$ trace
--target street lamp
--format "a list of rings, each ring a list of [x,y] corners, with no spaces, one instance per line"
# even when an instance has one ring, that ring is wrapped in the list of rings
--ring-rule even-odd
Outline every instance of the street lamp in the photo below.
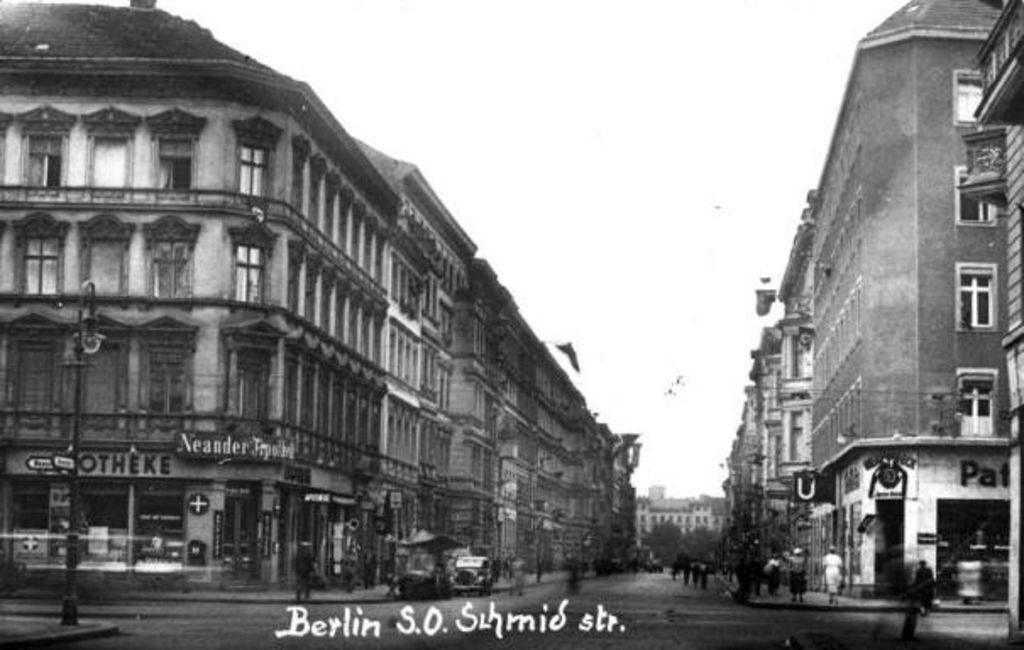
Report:
[[[97,319],[95,313],[95,284],[87,279],[82,285],[79,301],[76,329],[73,334],[74,358],[68,365],[74,368],[74,391],[72,436],[68,451],[69,460],[65,463],[70,467],[69,488],[69,524],[66,543],[65,591],[62,601],[62,625],[78,625],[77,569],[79,549],[79,524],[80,494],[78,462],[84,385],[82,379],[83,368],[87,365],[84,357],[98,352],[105,337],[97,331]]]

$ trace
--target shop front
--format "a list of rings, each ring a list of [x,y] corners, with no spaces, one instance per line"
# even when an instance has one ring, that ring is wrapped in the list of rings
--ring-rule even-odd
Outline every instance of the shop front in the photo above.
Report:
[[[924,560],[935,572],[939,597],[956,597],[967,574],[980,571],[982,599],[1002,599],[1006,598],[1010,520],[1008,447],[1004,439],[914,439],[902,444],[864,444],[853,446],[833,464],[838,487],[836,505],[826,513],[819,507],[814,524],[813,557],[820,558],[832,544],[841,550],[854,594],[894,594],[902,590],[918,562]]]
[[[273,453],[235,438],[214,452],[184,443],[189,434],[183,434],[178,448],[161,450],[85,449],[79,453],[81,557],[78,567],[84,575],[124,576],[141,580],[182,580],[213,585],[289,582],[292,562],[299,540],[313,542],[322,567],[332,567],[351,535],[351,521],[358,519],[349,479],[297,461],[291,447],[282,443]],[[4,538],[3,557],[26,565],[32,579],[59,579],[66,562],[66,537],[71,525],[68,474],[54,465],[54,448],[15,448],[6,450],[0,494]],[[232,436],[220,437],[225,444]]]

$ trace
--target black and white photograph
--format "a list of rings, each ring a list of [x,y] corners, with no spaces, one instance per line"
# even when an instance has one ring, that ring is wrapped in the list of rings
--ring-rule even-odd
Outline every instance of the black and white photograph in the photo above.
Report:
[[[574,649],[811,650],[1004,648],[1024,643],[1022,424],[1024,420],[1024,1],[1011,0],[0,0],[0,650],[44,647],[79,650],[345,649]]]

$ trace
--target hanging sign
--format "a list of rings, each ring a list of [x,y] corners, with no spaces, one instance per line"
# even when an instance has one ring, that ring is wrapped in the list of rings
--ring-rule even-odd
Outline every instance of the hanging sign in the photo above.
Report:
[[[834,490],[834,482],[830,477],[811,471],[805,471],[794,474],[793,481],[793,500],[799,503],[808,503],[812,502],[825,503],[834,503],[835,499]]]

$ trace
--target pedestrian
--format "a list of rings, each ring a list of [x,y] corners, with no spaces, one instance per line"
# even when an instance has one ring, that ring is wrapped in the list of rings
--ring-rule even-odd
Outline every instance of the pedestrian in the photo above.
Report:
[[[682,556],[681,569],[683,576],[683,584],[685,585],[689,584],[691,571],[691,561],[688,555],[685,554]]]
[[[823,565],[825,586],[829,597],[829,605],[838,605],[838,595],[842,583],[843,575],[843,563],[842,559],[836,552],[835,546],[830,546],[829,551],[823,559]]]
[[[701,565],[700,582],[700,587],[703,591],[707,589],[708,574],[711,569],[711,564],[706,562]]]
[[[526,568],[525,563],[526,562],[519,558],[514,558],[511,562],[511,566],[513,586],[513,592],[522,597],[525,582]]]
[[[297,603],[303,601],[303,596],[306,601],[310,600],[311,581],[315,570],[315,562],[312,553],[311,543],[307,542],[300,542],[294,559],[293,566],[296,576],[296,594],[295,599]]]
[[[681,572],[682,568],[682,554],[678,552],[672,566],[672,579],[674,582],[677,578],[677,575]]]
[[[759,558],[753,557],[749,559],[748,573],[752,588],[755,596],[760,597],[762,578],[762,562]]]
[[[930,610],[934,603],[935,584],[934,573],[925,560],[920,560],[919,565],[915,573],[914,583],[912,588],[919,604],[920,612],[920,616],[928,616]]]
[[[791,602],[803,602],[803,596],[806,591],[806,559],[802,549],[798,547],[794,549],[789,560],[789,570],[791,597]]]
[[[568,563],[569,565],[568,593],[571,594],[575,594],[579,592],[580,578],[580,563],[573,558],[570,558]]]
[[[781,582],[781,565],[777,555],[772,555],[769,559],[765,566],[764,571],[766,577],[769,595],[776,596]]]

